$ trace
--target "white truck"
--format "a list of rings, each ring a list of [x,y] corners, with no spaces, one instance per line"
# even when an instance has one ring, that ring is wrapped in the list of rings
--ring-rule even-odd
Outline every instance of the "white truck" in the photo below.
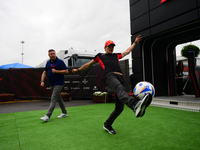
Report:
[[[57,57],[64,61],[69,70],[69,74],[65,75],[65,82],[64,86],[63,91],[64,92],[70,93],[70,97],[73,99],[82,99],[80,100],[87,99],[92,99],[93,97],[93,93],[97,91],[102,91],[102,92],[106,91],[105,76],[101,67],[99,63],[96,64],[86,70],[80,72],[76,74],[73,74],[72,71],[73,68],[78,68],[82,66],[84,64],[91,61],[97,53],[96,51],[93,52],[85,50],[76,50],[72,48],[71,48],[67,50],[62,50],[57,53],[56,52]],[[127,84],[126,88],[129,92],[130,84],[129,77],[129,65],[128,60],[120,61],[120,63],[121,68],[124,75],[125,77],[126,75],[125,81]],[[37,67],[45,67],[47,60],[46,60]],[[47,88],[49,91],[50,87],[46,81],[47,85]]]
[[[72,48],[67,49],[69,50],[62,50],[57,53],[56,52],[57,57],[65,62],[66,66],[75,67],[80,67],[84,64],[90,61],[94,58],[95,54],[91,54],[93,53],[86,51],[88,50],[76,50]],[[47,60],[43,62],[37,66],[37,68],[41,67],[45,67],[46,63],[49,60]]]

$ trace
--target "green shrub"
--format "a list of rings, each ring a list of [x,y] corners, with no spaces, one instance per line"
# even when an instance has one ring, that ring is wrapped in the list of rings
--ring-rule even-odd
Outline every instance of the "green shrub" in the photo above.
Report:
[[[186,57],[187,59],[188,57],[188,51],[194,51],[195,52],[195,56],[196,58],[199,54],[200,50],[196,45],[189,44],[191,45],[184,46],[182,50],[181,51],[182,56]]]

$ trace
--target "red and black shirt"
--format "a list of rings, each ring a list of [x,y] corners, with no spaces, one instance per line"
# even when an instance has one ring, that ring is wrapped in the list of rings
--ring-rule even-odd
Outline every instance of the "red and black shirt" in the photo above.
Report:
[[[110,72],[118,72],[122,73],[121,69],[119,65],[119,59],[123,58],[122,57],[122,53],[104,54],[106,53],[99,53],[93,58],[93,62],[94,60],[97,64],[99,61],[99,63],[103,69],[105,73],[106,74]]]

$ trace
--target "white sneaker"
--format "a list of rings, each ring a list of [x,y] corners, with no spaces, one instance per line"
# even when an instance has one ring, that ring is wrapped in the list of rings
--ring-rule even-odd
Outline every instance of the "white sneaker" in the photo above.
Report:
[[[57,118],[63,118],[69,116],[66,114],[62,113],[61,115],[57,116]]]
[[[45,116],[40,118],[42,120],[46,122],[50,121],[49,120],[49,118],[46,114]]]

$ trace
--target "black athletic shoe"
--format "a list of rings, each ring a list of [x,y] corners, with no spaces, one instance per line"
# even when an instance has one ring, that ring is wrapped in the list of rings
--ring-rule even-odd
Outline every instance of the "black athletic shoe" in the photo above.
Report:
[[[152,96],[153,95],[149,94],[149,99],[146,104],[147,106],[147,107],[151,104],[152,100]]]
[[[139,101],[138,102],[134,107],[134,110],[136,117],[142,117],[145,113],[146,108],[149,106],[152,100],[152,95],[151,94],[147,94]]]
[[[153,95],[149,94],[149,100],[147,101],[145,111],[144,109],[143,114],[140,115],[141,118],[145,113],[146,108],[151,104],[152,100],[152,96]]]
[[[108,131],[108,133],[112,134],[116,134],[116,131],[111,127],[113,126],[107,126],[104,124],[103,128]]]

